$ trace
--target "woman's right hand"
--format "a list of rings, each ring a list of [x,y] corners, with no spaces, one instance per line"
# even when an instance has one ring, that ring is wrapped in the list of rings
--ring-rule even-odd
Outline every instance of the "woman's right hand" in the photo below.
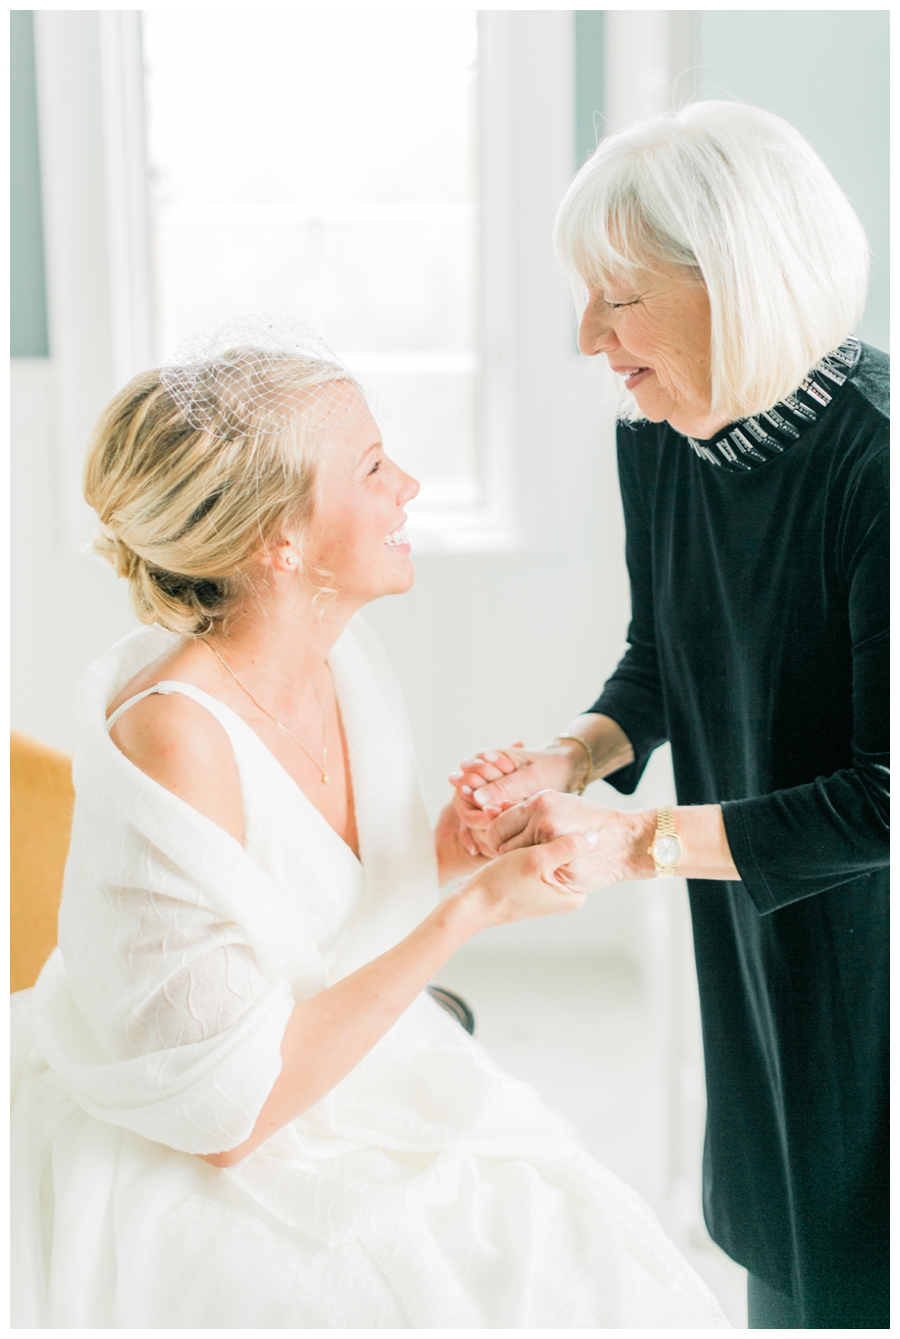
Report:
[[[451,896],[467,906],[474,920],[472,933],[501,924],[548,915],[565,914],[578,909],[585,901],[585,893],[574,891],[570,885],[572,877],[568,867],[575,860],[590,853],[598,841],[597,832],[576,832],[545,843],[515,850],[499,857],[464,880]]]
[[[482,841],[483,832],[503,809],[529,799],[539,791],[550,790],[566,793],[579,792],[589,779],[609,776],[635,759],[629,738],[616,721],[602,713],[588,712],[574,719],[567,727],[568,738],[563,736],[540,748],[527,750],[518,742],[507,748],[483,751],[461,763],[460,769],[448,778],[456,790],[454,806],[462,823],[466,825],[472,837],[472,848],[483,854],[491,854],[490,848]]]
[[[451,774],[449,779],[457,794],[455,805],[459,818],[472,832],[473,838],[481,850],[480,835],[503,808],[520,802],[543,790],[566,792],[576,789],[583,781],[586,763],[585,751],[577,742],[561,740],[538,749],[526,749],[519,742],[504,749],[485,750],[462,762],[458,771]]]

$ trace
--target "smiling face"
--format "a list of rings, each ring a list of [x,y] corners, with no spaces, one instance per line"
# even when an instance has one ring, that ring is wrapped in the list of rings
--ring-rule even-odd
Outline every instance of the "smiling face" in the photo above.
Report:
[[[665,270],[636,270],[626,279],[607,279],[602,286],[590,286],[588,302],[581,321],[578,347],[586,355],[606,354],[612,370],[623,377],[642,414],[652,422],[668,421],[678,432],[708,439],[728,421],[712,414],[710,363],[711,319],[709,299],[704,285],[689,271],[673,267]]]
[[[405,505],[419,493],[419,483],[386,456],[377,425],[370,419],[324,433],[317,469],[313,515],[304,533],[302,546],[304,566],[326,570],[342,604],[359,607],[383,595],[402,593],[411,588],[416,576],[405,531]]]

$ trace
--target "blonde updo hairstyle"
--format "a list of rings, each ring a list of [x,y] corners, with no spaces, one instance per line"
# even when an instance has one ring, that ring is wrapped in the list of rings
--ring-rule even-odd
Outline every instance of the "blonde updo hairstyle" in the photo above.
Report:
[[[758,108],[735,102],[704,100],[607,136],[576,175],[559,206],[553,238],[559,260],[579,286],[602,288],[611,278],[627,281],[638,270],[673,266],[706,285],[711,309],[711,408],[729,420],[764,411],[795,389],[818,359],[838,346],[860,321],[866,297],[870,253],[863,228],[847,198],[813,148],[789,122]]]
[[[87,453],[83,492],[103,526],[92,547],[129,583],[132,604],[140,621],[190,636],[207,632],[231,614],[247,588],[246,578],[253,560],[289,526],[303,528],[312,516],[315,476],[321,433],[304,425],[303,405],[334,393],[350,380],[345,369],[312,360],[287,356],[268,360],[264,390],[276,396],[296,396],[298,412],[289,430],[270,426],[263,414],[241,404],[239,416],[226,395],[204,405],[206,426],[193,426],[161,380],[158,369],[138,374],[109,404],[97,424]],[[254,350],[235,350],[228,357],[238,380],[260,376]],[[323,592],[328,574],[307,572]]]

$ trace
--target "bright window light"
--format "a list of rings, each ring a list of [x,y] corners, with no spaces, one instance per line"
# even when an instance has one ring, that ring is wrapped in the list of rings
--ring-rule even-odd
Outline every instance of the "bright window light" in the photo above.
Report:
[[[422,505],[438,509],[472,508],[482,500],[478,442],[479,356],[478,352],[477,37],[475,12],[182,11],[157,9],[143,13],[147,117],[160,359],[168,357],[182,340],[231,315],[282,313],[310,324],[343,357],[383,409],[388,452],[422,481]]]

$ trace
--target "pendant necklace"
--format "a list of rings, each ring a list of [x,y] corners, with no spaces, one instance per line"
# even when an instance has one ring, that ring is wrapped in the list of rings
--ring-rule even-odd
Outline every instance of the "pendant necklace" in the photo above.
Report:
[[[315,676],[313,680],[316,697],[322,712],[323,728],[322,763],[320,763],[302,743],[275,717],[259,702],[215,648],[208,641],[203,642],[219,661],[239,686],[263,714],[267,717],[305,753],[320,771],[322,784],[329,784],[327,772],[327,719]]]

